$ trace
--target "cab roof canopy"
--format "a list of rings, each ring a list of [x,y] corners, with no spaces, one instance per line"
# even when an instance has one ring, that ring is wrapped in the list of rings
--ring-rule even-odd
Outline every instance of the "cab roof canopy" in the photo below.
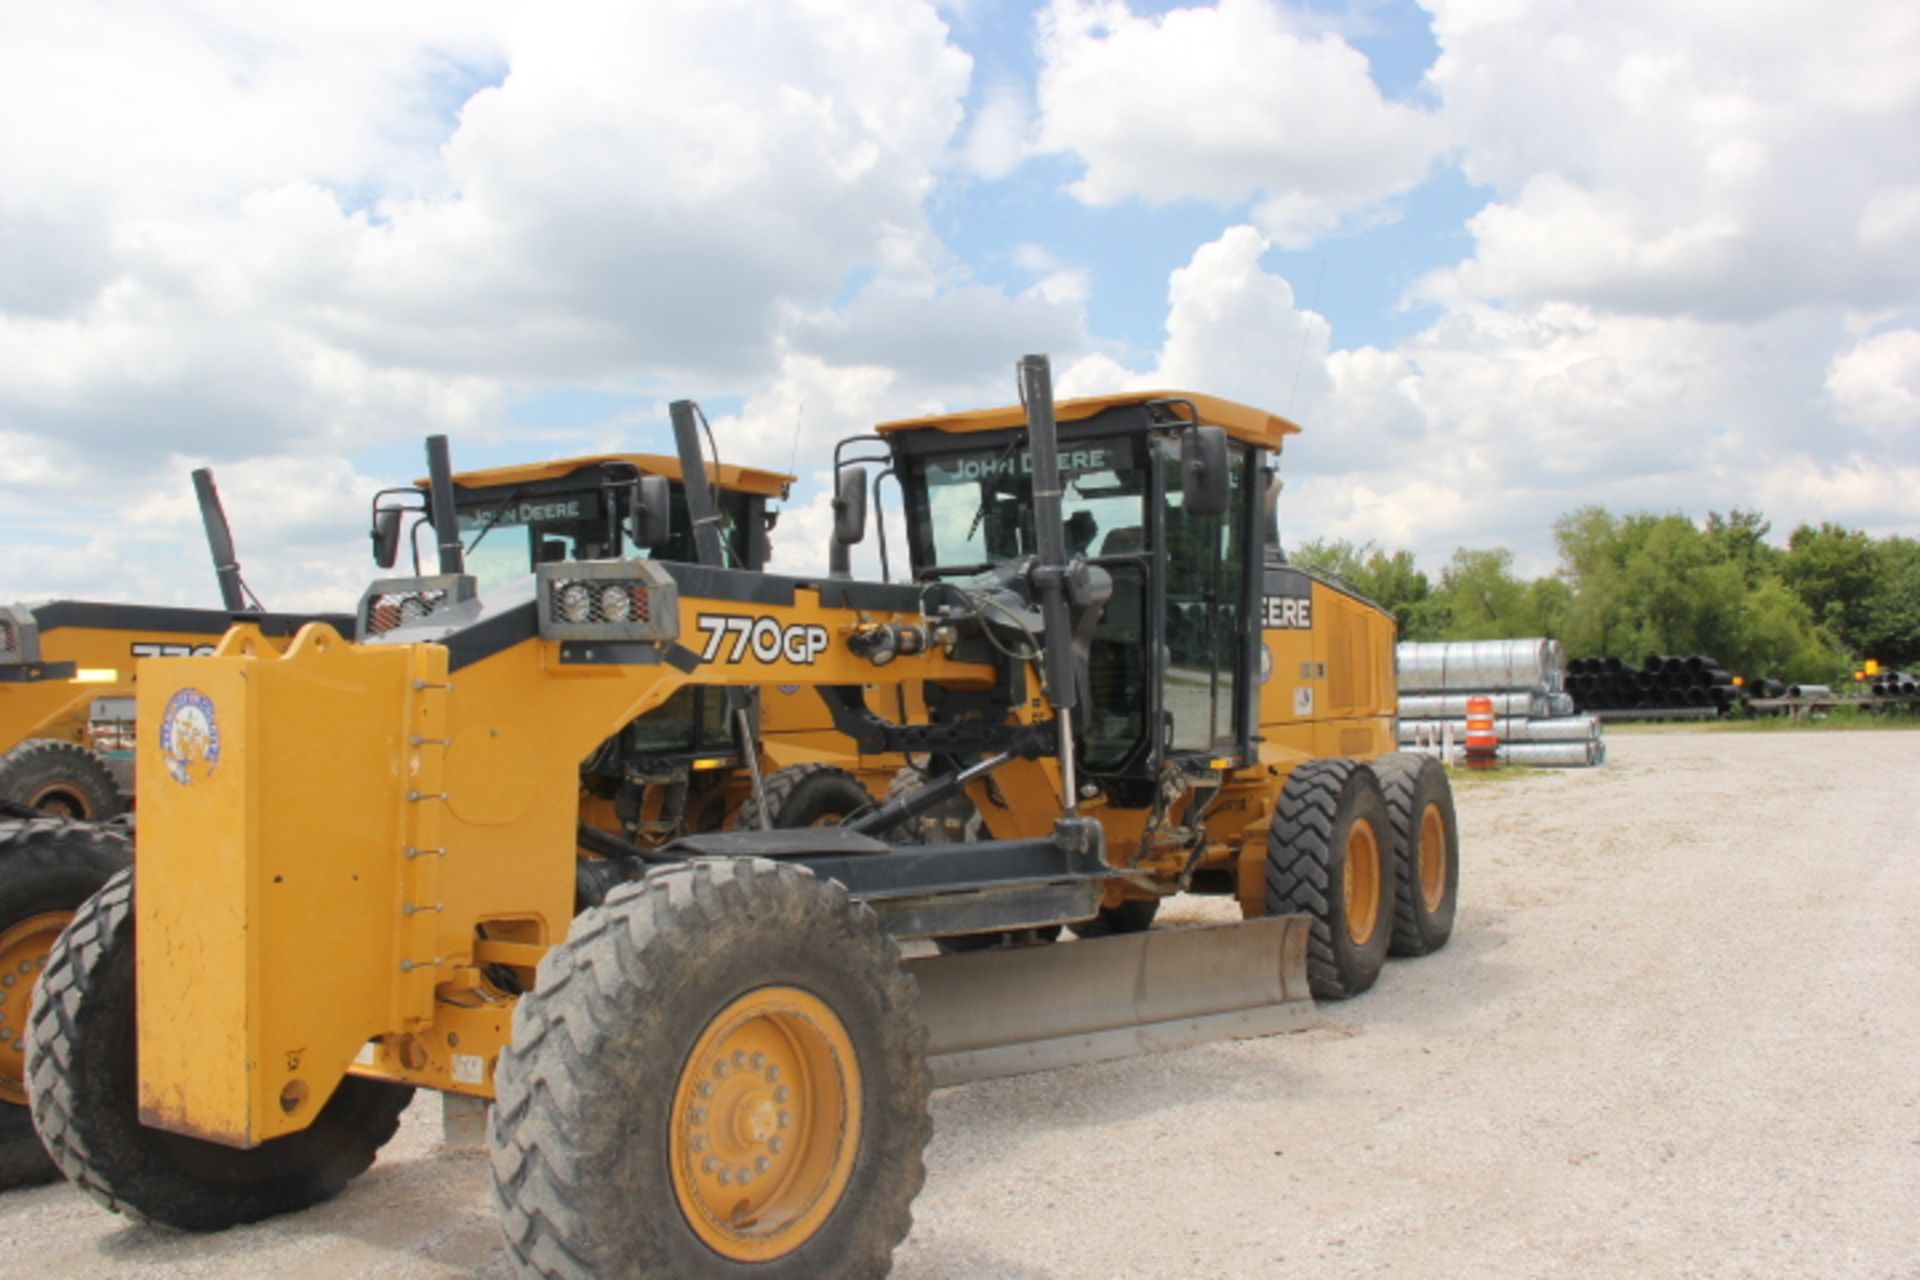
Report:
[[[456,487],[474,489],[562,480],[580,470],[595,468],[608,462],[631,464],[644,474],[658,475],[679,483],[684,477],[679,458],[663,455],[625,453],[592,455],[460,472],[453,477]],[[720,489],[783,498],[795,477],[779,473],[722,463],[716,471],[709,466],[709,482]],[[424,489],[429,482],[424,478],[415,480],[416,485]]]
[[[1149,390],[1100,396],[1066,399],[1055,402],[1056,421],[1067,423],[1087,419],[1109,409],[1171,400],[1189,402],[1199,413],[1204,423],[1224,428],[1231,438],[1262,447],[1278,450],[1285,436],[1300,433],[1301,427],[1283,417],[1230,400],[1189,392],[1173,390]],[[1024,426],[1027,414],[1021,405],[1008,406],[892,421],[877,425],[876,431],[887,433],[929,429],[953,433],[985,432]]]

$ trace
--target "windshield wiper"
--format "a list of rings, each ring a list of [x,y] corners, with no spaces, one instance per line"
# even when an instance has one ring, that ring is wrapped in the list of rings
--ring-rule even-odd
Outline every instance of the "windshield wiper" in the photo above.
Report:
[[[525,486],[521,486],[510,492],[489,515],[476,534],[472,542],[465,547],[464,555],[470,555],[493,527],[500,523],[511,509],[513,504],[525,491]]]
[[[983,483],[982,499],[969,527],[965,540],[970,543],[981,524],[998,489],[991,483],[991,477],[1023,441],[1016,436],[989,462],[984,470],[988,478]]]

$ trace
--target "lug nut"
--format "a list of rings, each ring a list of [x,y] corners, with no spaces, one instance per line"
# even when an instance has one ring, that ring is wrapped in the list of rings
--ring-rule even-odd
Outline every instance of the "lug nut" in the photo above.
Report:
[[[765,1066],[766,1060],[764,1053],[756,1051],[751,1056],[750,1062],[753,1069],[759,1070]]]
[[[771,1152],[776,1155],[781,1154],[784,1149],[784,1140],[776,1135],[768,1141],[768,1147]]]
[[[689,1119],[692,1124],[699,1125],[706,1123],[708,1113],[706,1108],[697,1106],[692,1108],[689,1114]]]
[[[789,1099],[790,1095],[790,1091],[787,1086],[782,1085],[776,1088],[774,1092],[774,1098],[777,1103],[786,1103]]]
[[[702,1098],[710,1098],[714,1095],[715,1087],[711,1081],[704,1081],[699,1084],[697,1091]]]
[[[790,1113],[783,1109],[778,1113],[778,1124],[783,1129],[789,1126],[791,1118]]]
[[[770,1168],[771,1162],[767,1157],[763,1156],[757,1158],[755,1162],[755,1170],[760,1173],[765,1173]]]

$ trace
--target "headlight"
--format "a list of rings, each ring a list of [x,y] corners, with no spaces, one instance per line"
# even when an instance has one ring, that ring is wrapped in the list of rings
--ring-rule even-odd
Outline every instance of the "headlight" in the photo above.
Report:
[[[562,621],[575,625],[584,624],[592,620],[593,597],[590,590],[584,583],[572,582],[561,587],[556,595],[557,612]]]
[[[612,584],[602,588],[599,596],[601,620],[611,623],[624,623],[631,620],[633,612],[633,597],[630,588],[625,584]]]
[[[632,641],[658,643],[677,639],[679,630],[677,587],[671,574],[647,559],[546,563],[536,567],[539,633],[546,639],[568,641]]]
[[[432,588],[423,590],[401,591],[371,590],[363,602],[364,636],[376,636],[425,619],[448,602],[448,593],[445,589]]]

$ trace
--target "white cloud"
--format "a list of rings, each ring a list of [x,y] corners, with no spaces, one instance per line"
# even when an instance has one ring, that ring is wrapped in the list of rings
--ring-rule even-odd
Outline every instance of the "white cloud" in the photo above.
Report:
[[[555,380],[588,385],[646,375],[737,387],[775,361],[780,324],[794,305],[824,306],[857,269],[909,270],[936,250],[921,207],[959,121],[971,67],[929,5],[901,0],[860,9],[701,4],[585,5],[558,11],[346,6],[320,14],[273,5],[127,14],[105,3],[41,8],[11,24],[0,62],[0,247],[34,269],[8,273],[0,318],[0,424],[25,432],[105,435],[138,427],[144,448],[235,452],[236,436],[267,428],[287,444],[359,445],[391,434],[393,422],[462,427],[498,413],[506,387]]]
[[[1896,306],[1920,289],[1920,255],[1911,252],[1920,204],[1912,178],[1920,164],[1920,19],[1906,0],[1873,0],[1849,6],[1844,16],[1813,4],[1742,5],[1723,0],[1677,5],[1648,0],[1599,5],[1560,0],[1493,5],[1480,0],[1427,0],[1442,53],[1430,73],[1469,179],[1493,187],[1497,198],[1472,220],[1475,256],[1456,269],[1435,274],[1420,290],[1426,298],[1580,302],[1613,310],[1747,320],[1806,305]]]
[[[985,92],[969,126],[963,150],[963,159],[968,172],[986,181],[998,181],[1008,176],[1033,153],[1033,108],[1023,87],[1014,82],[997,82]]]
[[[1912,434],[1920,433],[1920,330],[1904,327],[1875,335],[1835,358],[1828,370],[1825,387],[1837,411],[1846,420],[1880,432],[1891,443],[1896,432],[1906,436],[1910,446]]]
[[[1912,412],[1914,386],[1920,383],[1920,343],[1909,329],[1881,334],[1828,363],[1849,338],[1846,313],[1806,311],[1755,324],[1613,314],[1565,302],[1509,307],[1464,303],[1394,348],[1336,349],[1325,319],[1299,309],[1289,282],[1259,265],[1264,241],[1251,227],[1239,227],[1202,246],[1171,278],[1166,342],[1146,367],[1134,368],[1102,352],[1079,359],[1061,378],[1062,395],[1161,385],[1227,396],[1295,417],[1305,431],[1287,444],[1282,524],[1289,544],[1324,536],[1410,547],[1435,567],[1459,545],[1510,547],[1528,573],[1552,568],[1552,521],[1578,505],[1691,513],[1760,506],[1782,531],[1801,520],[1846,519],[1879,533],[1920,531],[1911,482],[1920,471],[1920,432],[1894,441],[1880,427]],[[1823,393],[1852,408],[1864,427],[1820,414]]]
[[[1123,0],[1055,0],[1041,16],[1040,149],[1072,153],[1086,168],[1073,193],[1097,206],[1135,197],[1153,204],[1196,198],[1235,208],[1251,200],[1265,231],[1290,248],[1306,244],[1422,181],[1445,144],[1441,129],[1430,112],[1386,100],[1372,79],[1367,59],[1337,35],[1306,31],[1272,0],[1224,0],[1212,7],[1181,8],[1152,18],[1136,16]]]

